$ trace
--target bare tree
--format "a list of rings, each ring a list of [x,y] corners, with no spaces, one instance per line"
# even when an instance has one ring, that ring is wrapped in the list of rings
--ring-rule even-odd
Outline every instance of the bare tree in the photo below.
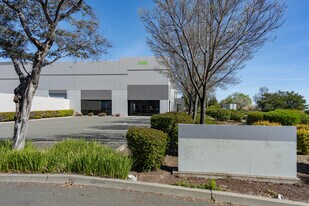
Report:
[[[271,38],[271,32],[278,28],[282,23],[282,17],[285,10],[285,5],[275,0],[271,1],[265,0],[155,0],[156,6],[153,10],[141,10],[140,14],[147,31],[150,35],[147,41],[153,52],[159,61],[162,59],[169,57],[173,54],[184,63],[187,73],[198,97],[201,105],[201,115],[200,122],[202,125],[205,121],[205,116],[207,91],[213,87],[224,87],[239,82],[236,75],[239,70],[243,68],[246,61],[252,58],[254,53],[268,40]]]
[[[189,111],[188,112],[190,116],[191,114],[194,120],[196,117],[196,112],[195,106],[198,102],[197,96],[195,92],[194,88],[192,84],[184,62],[176,55],[172,54],[168,55],[170,56],[164,56],[164,58],[157,59],[159,60],[161,65],[165,65],[167,69],[162,71],[164,71],[164,73],[163,74],[167,76],[172,82],[174,86],[180,90],[188,102],[189,107]]]
[[[92,8],[86,4],[84,0],[0,0],[0,57],[11,59],[21,84],[14,90],[15,95],[14,100],[16,104],[16,109],[13,142],[14,140],[13,148],[18,150],[24,148],[29,116],[33,98],[39,84],[40,76],[43,67],[51,64],[64,57],[87,58],[99,58],[102,53],[107,53],[110,43],[97,32],[98,26],[97,20]],[[26,64],[30,65],[30,69],[26,69]]]

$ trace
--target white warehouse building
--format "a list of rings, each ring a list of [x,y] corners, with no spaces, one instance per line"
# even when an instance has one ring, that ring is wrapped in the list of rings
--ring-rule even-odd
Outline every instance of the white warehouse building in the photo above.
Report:
[[[139,57],[135,58],[123,58],[118,61],[90,62],[61,62],[55,63],[42,69],[42,73],[38,90],[36,92],[36,96],[50,98],[61,98],[69,100],[70,109],[87,113],[92,112],[96,114],[103,112],[107,113],[108,115],[117,114],[125,116],[132,115],[149,115],[168,112],[174,110],[175,91],[172,86],[168,78],[162,74],[163,68],[157,63],[154,57]],[[19,82],[12,64],[3,62],[0,65],[0,93],[12,94]]]

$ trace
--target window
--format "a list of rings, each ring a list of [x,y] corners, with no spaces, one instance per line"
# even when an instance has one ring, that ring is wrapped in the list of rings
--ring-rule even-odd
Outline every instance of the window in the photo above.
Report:
[[[150,116],[154,114],[158,114],[160,111],[160,101],[158,100],[129,100],[128,103],[128,114],[131,115],[146,116]]]
[[[107,115],[111,115],[112,113],[112,101],[110,100],[82,100],[81,103],[81,109],[83,114],[93,113],[96,115],[97,115],[102,112],[106,113]]]
[[[55,98],[66,99],[67,99],[67,91],[65,90],[50,90],[49,93],[49,97]]]

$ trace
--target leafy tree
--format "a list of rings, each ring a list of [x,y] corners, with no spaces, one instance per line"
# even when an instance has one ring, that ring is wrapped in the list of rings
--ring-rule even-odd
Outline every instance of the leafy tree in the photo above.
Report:
[[[255,103],[256,102],[257,103],[264,95],[264,94],[269,92],[269,89],[266,87],[262,87],[260,88],[258,93],[254,95],[253,99]]]
[[[19,78],[19,85],[14,91],[15,95],[14,100],[16,104],[16,109],[13,142],[14,140],[13,149],[20,149],[24,148],[29,116],[33,98],[39,84],[40,76],[43,67],[51,64],[64,57],[87,58],[100,58],[102,53],[106,53],[111,46],[109,42],[98,33],[98,22],[92,8],[83,0],[0,0],[0,57],[10,59]]]
[[[167,68],[172,68],[171,77],[176,75],[176,80],[183,73],[187,77],[199,100],[200,104],[200,124],[204,124],[207,99],[208,93],[211,88],[222,87],[224,88],[228,86],[239,82],[236,74],[261,46],[271,38],[271,33],[279,27],[282,23],[282,17],[285,10],[285,5],[277,0],[268,1],[266,0],[165,0],[155,0],[156,5],[154,9],[150,10],[140,10],[141,18],[150,37],[146,41],[160,63]],[[175,60],[185,72],[175,72]]]
[[[226,104],[237,104],[237,109],[242,109],[244,108],[252,105],[252,101],[249,95],[246,95],[242,93],[236,92],[230,95],[225,99],[220,102],[221,105]]]
[[[306,101],[303,96],[293,91],[289,92],[290,91],[282,91],[278,90],[278,92],[272,93],[267,92],[263,94],[261,98],[257,101],[257,105],[258,109],[259,109],[266,112],[278,109],[289,109],[304,110],[308,107]]]
[[[207,107],[214,106],[219,106],[219,103],[215,95],[211,95],[211,96],[207,98]]]

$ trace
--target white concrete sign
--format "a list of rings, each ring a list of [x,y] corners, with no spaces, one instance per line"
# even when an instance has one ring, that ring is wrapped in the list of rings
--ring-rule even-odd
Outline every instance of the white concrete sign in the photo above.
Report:
[[[179,126],[179,151],[178,168],[179,174],[203,174],[217,176],[223,175],[244,177],[268,178],[297,180],[296,128],[285,126],[251,126],[209,125],[192,125],[184,124]]]
[[[33,105],[32,106],[31,111],[36,111],[55,110],[65,110],[70,109],[70,100],[66,99],[53,98],[45,97],[39,97],[35,96],[33,101]],[[15,110],[15,104],[13,101],[14,95],[12,94],[6,94],[0,93],[0,112],[14,112]]]

